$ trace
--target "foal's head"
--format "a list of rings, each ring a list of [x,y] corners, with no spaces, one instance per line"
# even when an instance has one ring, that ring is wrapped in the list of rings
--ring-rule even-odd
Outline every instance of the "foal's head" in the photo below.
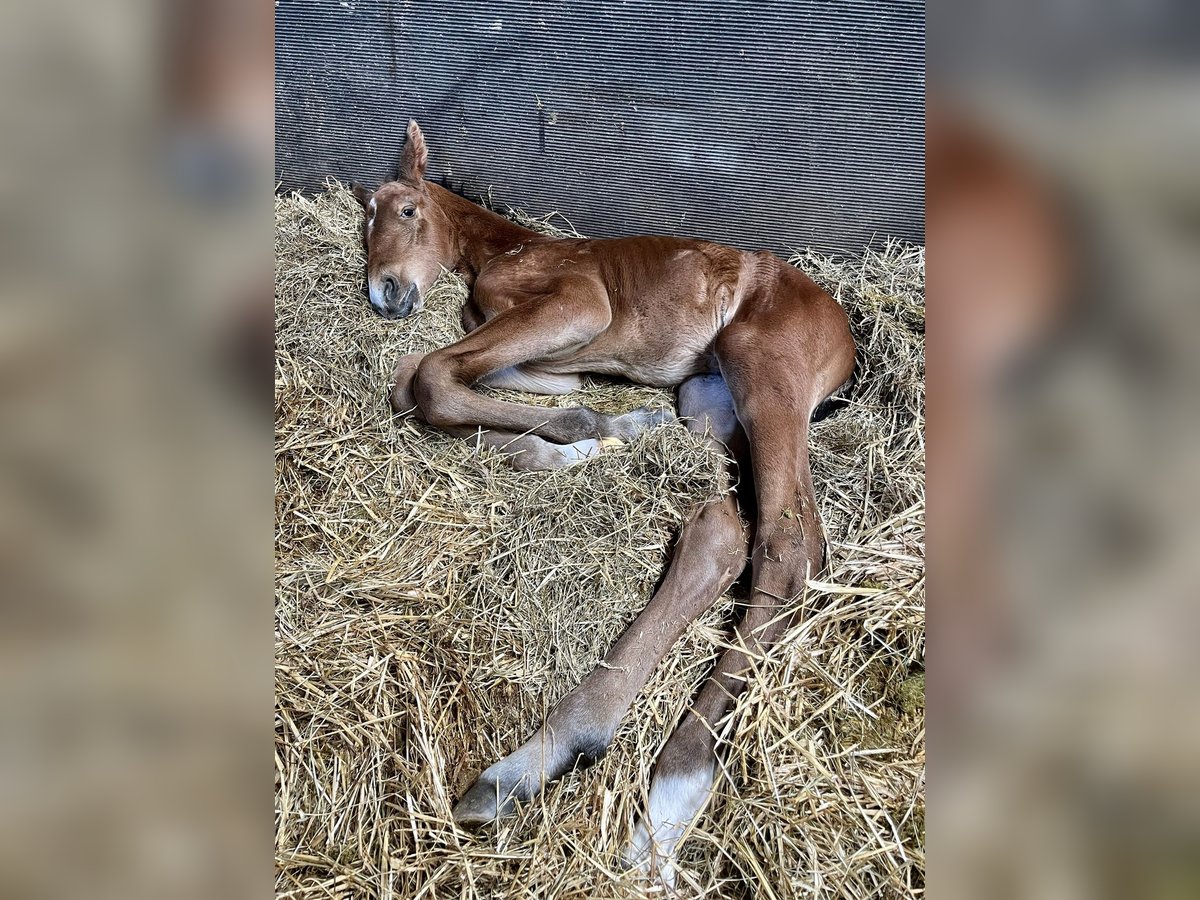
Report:
[[[353,185],[355,195],[366,209],[366,230],[368,291],[371,304],[384,318],[393,319],[406,317],[422,308],[424,292],[439,275],[441,267],[451,265],[453,249],[448,219],[438,207],[423,178],[428,156],[425,140],[416,122],[410,121],[407,131],[407,141],[401,156],[398,180],[386,183],[373,192],[358,185]]]

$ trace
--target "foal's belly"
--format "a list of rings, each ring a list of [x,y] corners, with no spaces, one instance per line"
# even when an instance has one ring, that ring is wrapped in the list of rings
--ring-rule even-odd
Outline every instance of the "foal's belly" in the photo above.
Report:
[[[672,387],[697,374],[717,371],[715,359],[709,348],[652,348],[608,347],[602,338],[565,356],[551,360],[537,361],[533,367],[548,373],[593,373],[625,378],[635,383],[659,387]]]
[[[646,359],[615,364],[611,370],[596,369],[604,374],[617,375],[639,384],[661,387],[670,387],[678,385],[691,376],[716,370],[710,357],[694,355],[686,358],[682,357],[659,359]]]

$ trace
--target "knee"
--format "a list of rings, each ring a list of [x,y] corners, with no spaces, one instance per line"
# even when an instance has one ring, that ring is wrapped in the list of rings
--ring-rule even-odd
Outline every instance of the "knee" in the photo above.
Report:
[[[747,529],[736,509],[735,503],[728,497],[721,500],[707,503],[695,513],[695,523],[704,530],[713,545],[729,549],[730,554],[738,554],[744,558],[746,554],[748,539]]]
[[[424,420],[435,427],[447,429],[464,424],[462,418],[461,401],[457,395],[462,386],[456,383],[456,375],[453,361],[434,351],[419,361],[412,383],[412,395],[416,408]]]

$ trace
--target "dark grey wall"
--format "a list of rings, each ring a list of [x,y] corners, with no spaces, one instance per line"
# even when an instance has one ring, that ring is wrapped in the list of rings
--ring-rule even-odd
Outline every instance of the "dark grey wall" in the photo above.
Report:
[[[408,118],[418,119],[431,147],[430,175],[474,197],[490,193],[495,205],[515,205],[535,214],[558,210],[586,235],[674,233],[781,252],[804,246],[853,252],[886,235],[923,242],[925,3],[908,0],[761,3],[742,0],[689,4],[659,0],[473,3],[462,0],[279,0],[276,10],[276,169],[283,189],[317,189],[327,175],[373,184],[392,175]]]

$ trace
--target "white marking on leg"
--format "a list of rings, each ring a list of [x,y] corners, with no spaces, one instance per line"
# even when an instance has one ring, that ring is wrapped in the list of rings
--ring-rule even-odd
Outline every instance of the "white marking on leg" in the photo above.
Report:
[[[646,817],[638,822],[631,840],[625,851],[625,861],[628,866],[635,867],[648,874],[655,870],[663,883],[670,887],[675,885],[676,852],[686,832],[702,810],[711,794],[714,778],[714,767],[710,764],[689,772],[673,773],[653,778]]]
[[[563,445],[551,445],[555,451],[569,463],[581,462],[599,455],[603,452],[604,445],[601,440],[587,439]]]

